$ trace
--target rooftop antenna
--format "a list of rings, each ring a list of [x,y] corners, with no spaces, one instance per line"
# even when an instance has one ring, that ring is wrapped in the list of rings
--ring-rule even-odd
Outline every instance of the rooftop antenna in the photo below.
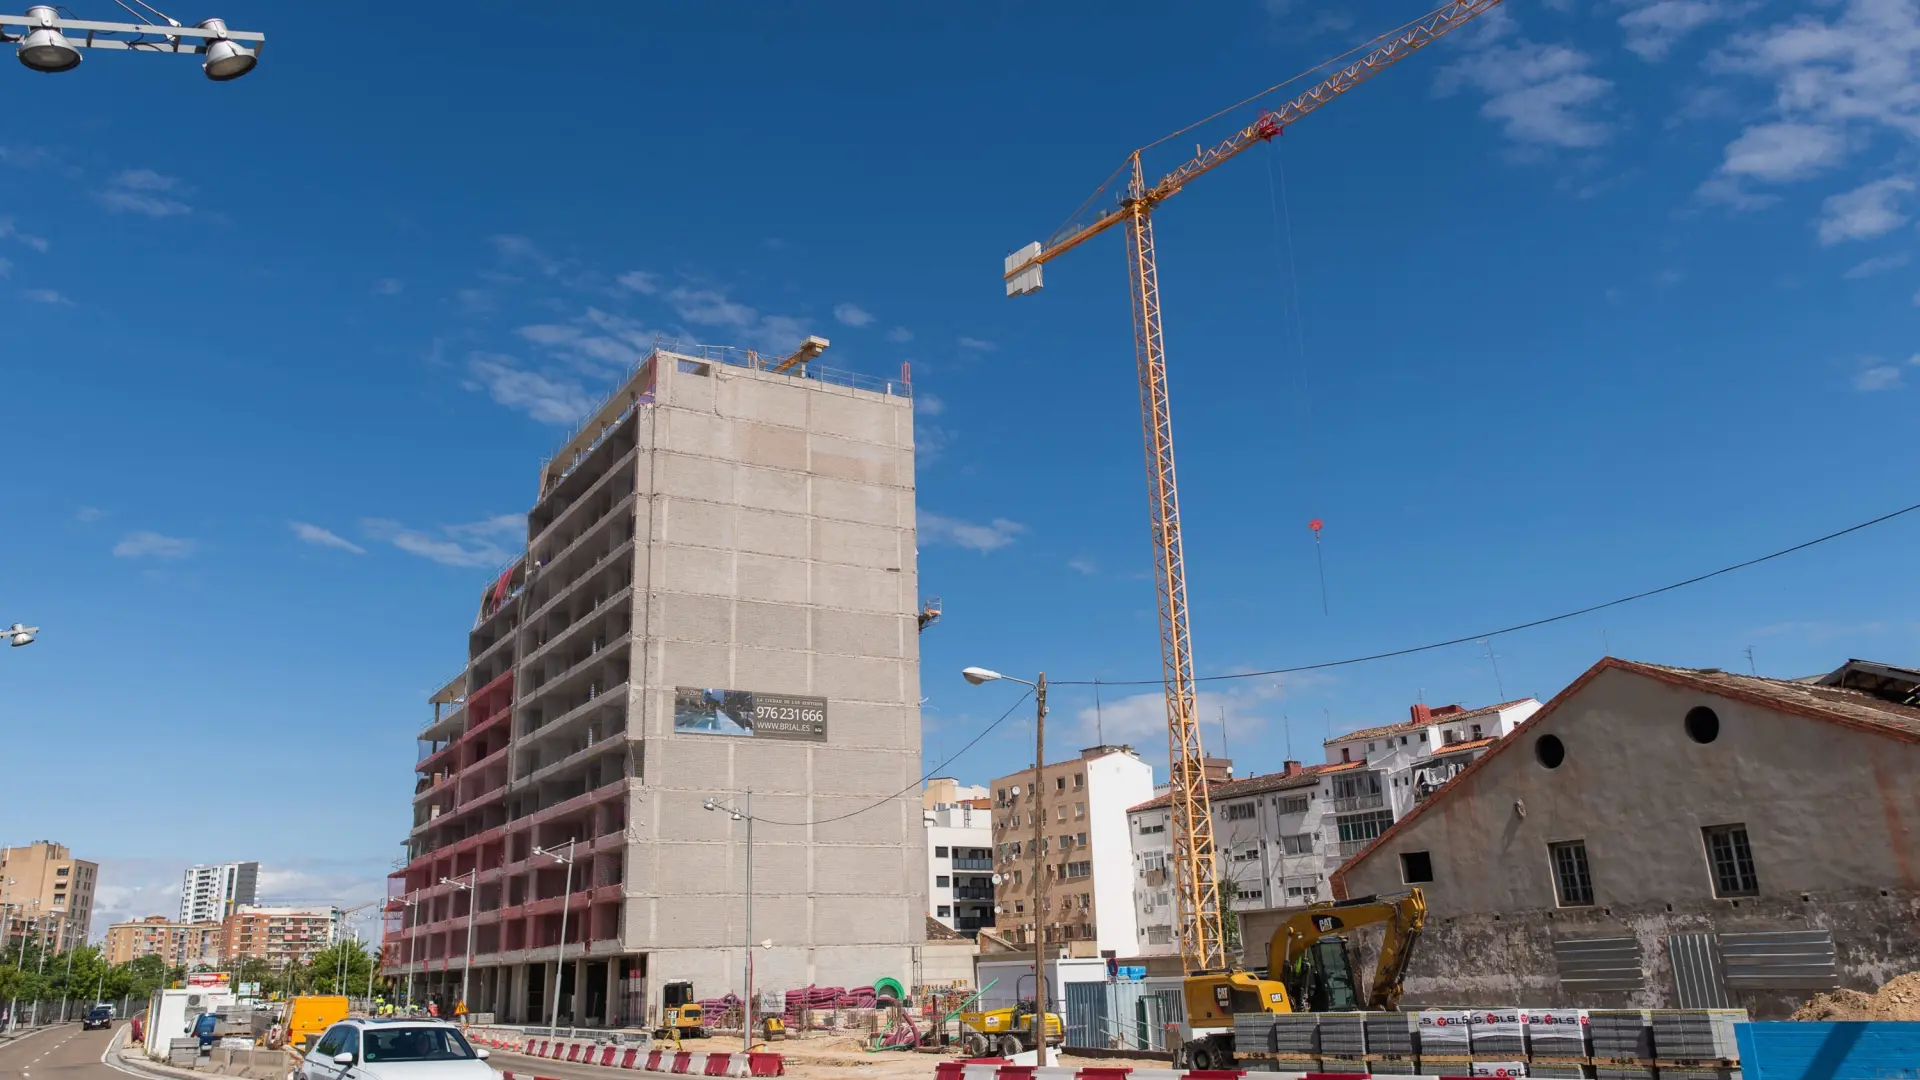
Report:
[[[1292,751],[1290,727],[1290,716],[1283,710],[1283,734],[1285,739],[1286,753],[1286,760],[1292,760]]]
[[[1506,698],[1503,681],[1500,674],[1497,662],[1497,657],[1491,645],[1491,637],[1479,640],[1486,648],[1487,654],[1496,679],[1496,685],[1499,695],[1499,701],[1505,702]]]
[[[1750,673],[1757,678],[1757,669],[1754,658],[1754,648],[1750,645],[1743,650],[1746,657],[1749,661]]]
[[[1219,722],[1222,729],[1222,756],[1230,760],[1231,756],[1228,740],[1228,732],[1224,706],[1218,706],[1218,713]]]

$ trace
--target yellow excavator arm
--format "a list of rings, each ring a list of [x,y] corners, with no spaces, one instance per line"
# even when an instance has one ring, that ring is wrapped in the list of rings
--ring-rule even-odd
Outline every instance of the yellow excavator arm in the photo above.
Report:
[[[1323,937],[1382,923],[1385,929],[1372,984],[1361,1008],[1374,1011],[1395,1009],[1402,994],[1404,978],[1416,944],[1424,928],[1426,908],[1422,891],[1416,888],[1403,893],[1361,897],[1343,901],[1316,903],[1297,913],[1279,927],[1268,943],[1268,978],[1281,980],[1299,958]]]

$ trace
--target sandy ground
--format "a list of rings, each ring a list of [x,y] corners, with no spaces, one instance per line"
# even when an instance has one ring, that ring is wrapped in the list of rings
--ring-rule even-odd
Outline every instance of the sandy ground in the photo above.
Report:
[[[937,1062],[960,1059],[957,1048],[945,1053],[903,1051],[863,1052],[864,1041],[846,1033],[816,1033],[777,1040],[764,1048],[784,1055],[786,1075],[807,1080],[841,1079],[855,1072],[864,1080],[920,1080],[933,1077]],[[694,1052],[739,1052],[740,1042],[737,1036],[732,1038],[682,1039],[682,1048]],[[1079,1068],[1140,1063],[1088,1058],[1060,1053],[1058,1062],[1063,1066]]]

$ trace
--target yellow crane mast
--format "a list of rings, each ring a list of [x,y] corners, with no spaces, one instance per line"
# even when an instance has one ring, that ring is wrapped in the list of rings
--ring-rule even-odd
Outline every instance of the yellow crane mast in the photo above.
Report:
[[[1187,973],[1226,969],[1212,824],[1204,776],[1201,738],[1197,718],[1180,519],[1152,221],[1152,211],[1194,179],[1281,132],[1285,127],[1495,6],[1502,0],[1456,0],[1336,58],[1335,64],[1360,54],[1317,84],[1210,148],[1204,148],[1151,186],[1146,181],[1140,150],[1132,151],[1125,166],[1126,186],[1115,205],[1082,220],[1100,191],[1046,241],[1031,243],[1006,258],[1003,275],[1010,298],[1040,290],[1043,265],[1112,226],[1125,224],[1148,481],[1168,725],[1173,854],[1181,957]]]

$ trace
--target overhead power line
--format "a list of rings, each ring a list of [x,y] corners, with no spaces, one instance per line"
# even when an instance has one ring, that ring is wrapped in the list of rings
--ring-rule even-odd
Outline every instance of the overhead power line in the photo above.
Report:
[[[910,792],[921,789],[927,780],[937,775],[949,764],[964,754],[1011,716],[1034,692],[1029,688],[1004,714],[984,728],[958,751],[951,755],[910,785],[873,803],[845,813],[824,818],[798,822],[782,821],[755,815],[753,820],[766,824],[789,826],[807,826],[833,822],[871,811],[900,798]]]
[[[1328,669],[1415,654],[1486,639],[1563,621],[1680,589],[1810,548],[1887,522],[1920,509],[1917,503],[1792,546],[1676,582],[1608,601],[1498,629],[1467,634],[1442,641],[1333,661],[1222,675],[1199,677],[1196,682],[1227,681]],[[1097,685],[1106,686],[1161,685],[1162,679],[1108,680],[1059,680],[1051,680],[1056,685]]]

